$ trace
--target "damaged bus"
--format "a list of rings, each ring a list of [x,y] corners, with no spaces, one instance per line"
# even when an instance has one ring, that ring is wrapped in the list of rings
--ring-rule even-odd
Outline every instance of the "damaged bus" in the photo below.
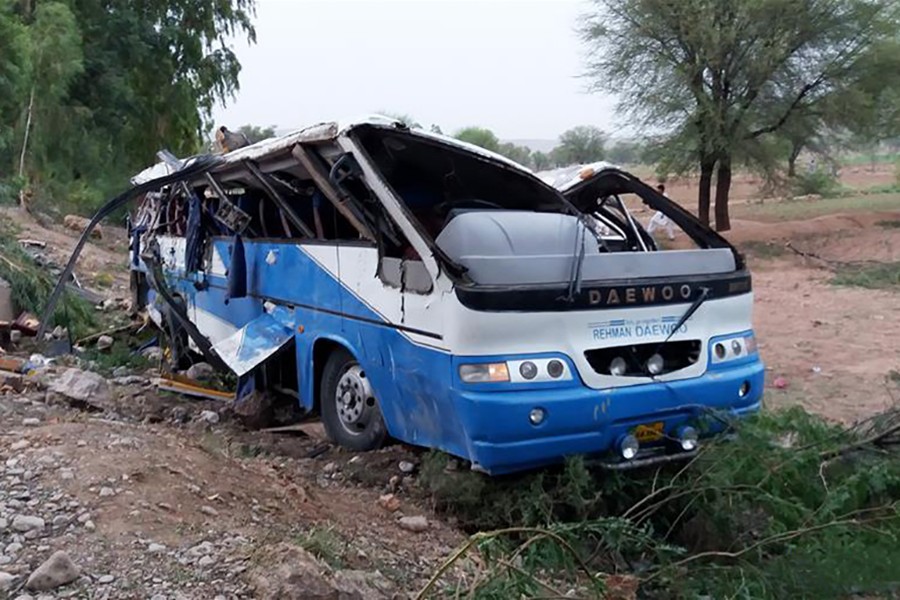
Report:
[[[333,442],[356,451],[375,449],[389,438],[442,450],[470,462],[474,469],[496,474],[538,467],[577,453],[596,457],[609,468],[625,468],[692,456],[704,437],[722,430],[730,420],[760,409],[764,376],[751,325],[752,283],[743,258],[728,242],[678,206],[627,172],[603,164],[581,171],[554,186],[507,159],[459,141],[408,128],[393,120],[374,117],[346,123],[325,123],[219,155],[166,159],[133,178],[134,187],[108,204],[94,222],[125,202],[137,202],[130,224],[132,283],[136,305],[146,307],[177,353],[200,353],[209,363],[238,375],[238,402],[249,393],[288,394],[305,414],[318,414]],[[631,214],[635,202],[664,213],[685,232],[692,248],[662,250]]]

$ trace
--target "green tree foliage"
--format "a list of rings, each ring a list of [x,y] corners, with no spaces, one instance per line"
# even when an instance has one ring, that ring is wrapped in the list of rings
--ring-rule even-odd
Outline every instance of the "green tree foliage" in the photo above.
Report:
[[[536,171],[543,171],[548,169],[552,167],[551,159],[549,155],[543,152],[539,151],[532,152],[532,162],[533,166]]]
[[[672,149],[688,156],[700,172],[699,215],[708,223],[712,180],[716,177],[716,225],[719,230],[729,230],[728,200],[733,166],[761,154],[767,143],[764,138],[777,133],[796,117],[817,114],[830,102],[844,103],[843,116],[884,113],[876,108],[890,81],[899,78],[896,65],[900,10],[895,0],[700,0],[595,0],[595,9],[580,31],[590,53],[587,71],[597,89],[607,89],[620,95],[620,108],[643,124],[671,131]],[[847,111],[848,106],[873,110]]]
[[[500,148],[500,142],[496,135],[491,130],[484,128],[471,126],[464,128],[456,132],[453,136],[457,139],[486,149],[495,152],[499,152]]]
[[[212,106],[232,97],[238,86],[239,62],[225,39],[242,34],[255,41],[252,18],[255,0],[146,0],[124,3],[111,0],[75,0],[15,3],[0,1],[0,179],[15,173],[25,147],[25,170],[36,197],[50,207],[78,208],[89,212],[105,196],[127,184],[127,177],[154,160],[155,153],[163,147],[182,155],[200,151],[204,131],[209,131]],[[24,147],[26,129],[32,137]]]
[[[505,142],[500,144],[497,152],[504,156],[520,164],[529,168],[533,166],[532,151],[527,147],[514,144],[514,143]]]
[[[605,156],[605,148],[606,136],[601,130],[593,126],[578,126],[564,132],[559,139],[559,145],[554,150],[555,162],[562,166],[571,164],[588,163],[602,160]]]
[[[607,159],[612,162],[621,165],[637,164],[641,159],[642,147],[640,143],[632,141],[618,141],[609,148]]]
[[[261,127],[247,124],[242,126],[238,130],[238,132],[244,134],[252,144],[275,136],[275,126]]]
[[[13,11],[12,0],[0,0],[0,180],[10,176],[13,168],[12,149],[14,142],[14,130],[12,126],[18,118],[28,93],[28,83],[30,72],[30,53],[28,31],[17,15]]]

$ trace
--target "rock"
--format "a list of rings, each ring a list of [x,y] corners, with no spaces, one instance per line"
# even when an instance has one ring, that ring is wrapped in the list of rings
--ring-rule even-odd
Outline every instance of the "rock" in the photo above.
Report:
[[[429,524],[427,520],[424,516],[405,516],[400,519],[399,522],[400,527],[411,532],[420,533],[425,531],[429,528]]]
[[[64,469],[60,469],[59,476],[61,480],[70,480],[74,479],[74,473],[72,469],[66,468],[62,468]]]
[[[8,555],[15,555],[23,549],[23,545],[20,543],[14,542],[7,545],[4,552]]]
[[[378,502],[379,506],[384,509],[390,512],[396,512],[400,507],[400,500],[393,494],[386,494],[379,497]]]
[[[69,523],[69,517],[62,515],[58,515],[53,518],[52,523],[53,527],[61,527]]]
[[[123,365],[114,368],[112,372],[112,376],[117,379],[125,377],[129,375],[129,368]]]
[[[10,446],[10,450],[14,452],[20,451],[25,449],[30,446],[30,442],[24,439],[18,441],[14,443]]]
[[[24,418],[21,425],[29,427],[39,426],[41,422],[39,418],[32,417],[28,418]]]
[[[13,344],[17,344],[21,342],[22,336],[22,331],[14,329],[9,332],[10,340]]]
[[[0,518],[0,532],[2,532],[9,527],[9,523],[7,519],[5,518]]]
[[[196,558],[211,554],[214,550],[213,546],[209,541],[205,541],[192,547],[186,551],[188,555]]]
[[[148,379],[144,377],[136,375],[128,375],[120,377],[116,377],[112,379],[112,383],[116,385],[124,386],[129,385],[143,385],[147,383]]]
[[[0,572],[0,591],[4,591],[3,592],[11,590],[16,580],[16,577],[9,573],[5,572]]]
[[[69,214],[64,217],[64,226],[68,229],[78,232],[82,232],[86,229],[90,222],[87,218],[76,215]],[[91,237],[99,239],[102,239],[102,228],[100,224],[97,224],[91,232]]]
[[[333,462],[328,462],[323,468],[323,474],[330,475],[336,473],[339,469],[337,463]]]
[[[101,335],[97,340],[96,345],[96,349],[102,352],[110,350],[114,344],[114,340],[111,336],[105,335]]]
[[[165,552],[166,548],[164,545],[156,543],[150,543],[146,551],[151,554],[160,554]]]
[[[212,516],[218,516],[218,511],[213,508],[209,506],[201,506],[200,511],[201,512],[207,515]]]
[[[75,581],[80,576],[80,571],[65,552],[57,551],[45,562],[33,572],[27,580],[26,587],[33,591],[46,591],[54,589]]]
[[[157,362],[161,360],[163,355],[160,347],[156,346],[152,346],[143,350],[141,354],[145,359],[151,362]]]
[[[100,492],[99,490],[99,495],[101,498],[106,497],[110,497],[115,495],[115,490],[109,487],[101,487]]]
[[[398,464],[400,471],[407,474],[412,473],[415,469],[415,464],[409,461],[402,461]]]
[[[111,398],[108,382],[98,374],[75,368],[69,368],[62,375],[50,383],[49,390],[72,400],[83,402],[100,407],[110,402]]]
[[[191,366],[185,373],[188,378],[201,381],[210,379],[215,376],[216,370],[210,365],[204,362],[200,362]]]
[[[382,600],[388,597],[378,592],[365,595],[356,590],[340,591],[336,577],[330,576],[330,570],[310,553],[302,548],[285,543],[281,543],[267,549],[264,556],[255,564],[259,565],[247,573],[247,578],[253,590],[252,597],[265,598],[277,598],[281,600]]]
[[[58,325],[52,330],[51,334],[54,339],[60,340],[68,338],[68,331],[64,326]]]
[[[206,423],[211,424],[215,424],[219,423],[220,417],[218,413],[214,411],[207,410],[203,410],[199,416],[199,420]]]
[[[212,557],[208,555],[204,555],[206,556],[201,557],[197,564],[201,567],[207,567],[212,565],[216,563],[216,560]]]
[[[40,530],[44,528],[46,522],[41,518],[36,516],[18,515],[13,519],[12,526],[14,530],[22,533],[34,530]]]
[[[104,575],[97,579],[99,584],[107,584],[112,583],[115,579],[116,578],[112,575]]]
[[[84,523],[84,528],[88,531],[93,531],[97,528],[92,520],[89,520]]]

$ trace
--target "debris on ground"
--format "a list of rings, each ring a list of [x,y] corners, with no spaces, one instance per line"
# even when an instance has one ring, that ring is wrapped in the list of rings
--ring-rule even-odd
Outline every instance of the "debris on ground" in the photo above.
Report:
[[[64,217],[63,223],[66,228],[76,233],[80,233],[87,229],[87,228],[90,223],[90,219],[76,215],[69,214]],[[103,235],[102,226],[97,224],[91,233],[91,238],[102,239]]]

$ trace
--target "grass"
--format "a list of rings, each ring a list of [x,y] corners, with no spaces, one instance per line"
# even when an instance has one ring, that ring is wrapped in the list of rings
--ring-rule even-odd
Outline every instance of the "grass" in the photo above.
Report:
[[[869,289],[879,289],[900,290],[900,262],[889,262],[873,264],[846,266],[840,267],[835,275],[830,282],[836,285],[861,287]]]
[[[885,194],[871,194],[847,196],[814,200],[787,200],[760,204],[736,205],[733,210],[735,218],[763,221],[773,221],[807,219],[837,213],[850,213],[900,210],[900,193],[889,193]]]
[[[788,252],[784,245],[779,243],[759,241],[748,241],[740,244],[738,248],[748,256],[755,259],[771,259],[780,257],[786,255]]]
[[[882,220],[884,221],[879,221],[875,224],[880,227],[889,229],[892,228],[900,228],[900,220]]]
[[[303,548],[332,568],[338,570],[342,568],[345,560],[345,555],[348,544],[336,530],[334,525],[315,526],[300,536],[296,541],[297,545]]]

